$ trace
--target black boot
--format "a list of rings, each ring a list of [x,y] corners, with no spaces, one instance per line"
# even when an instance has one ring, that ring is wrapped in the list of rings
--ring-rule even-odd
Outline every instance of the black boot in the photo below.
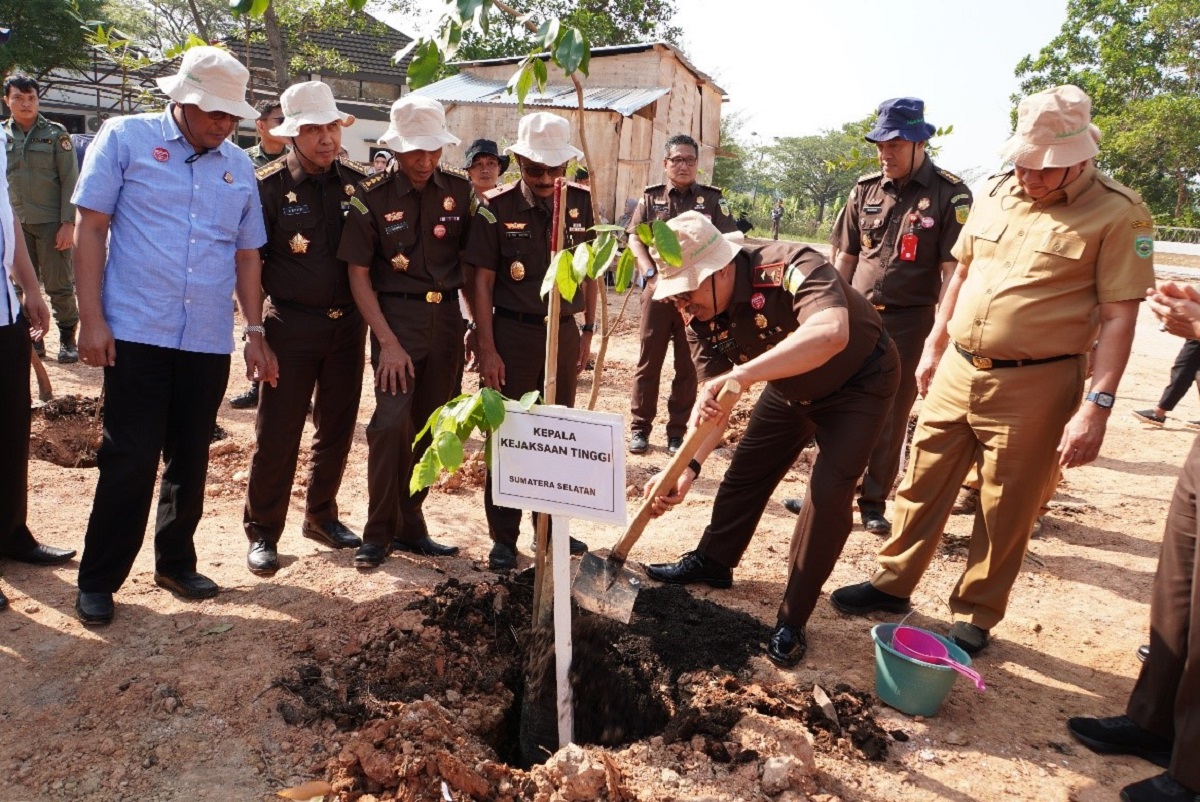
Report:
[[[60,347],[57,358],[59,363],[64,364],[70,364],[78,362],[79,357],[76,339],[76,326],[60,326]]]

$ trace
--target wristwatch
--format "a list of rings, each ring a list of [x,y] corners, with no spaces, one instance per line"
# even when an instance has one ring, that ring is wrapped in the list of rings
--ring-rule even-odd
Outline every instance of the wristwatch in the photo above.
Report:
[[[593,333],[596,329],[596,325],[593,323],[585,323],[580,326],[580,331],[583,333]]]
[[[652,278],[656,275],[657,271],[655,267],[652,267],[645,271],[643,278],[648,279]]]
[[[251,334],[256,334],[265,335],[265,327],[261,325],[248,325],[243,328],[242,338],[245,342]]]
[[[1104,409],[1112,409],[1115,403],[1115,395],[1105,392],[1090,392],[1085,397],[1087,401],[1091,402]]]

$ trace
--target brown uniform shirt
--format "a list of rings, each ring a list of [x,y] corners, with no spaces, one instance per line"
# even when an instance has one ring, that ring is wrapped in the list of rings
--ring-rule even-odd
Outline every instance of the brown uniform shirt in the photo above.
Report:
[[[547,299],[540,296],[540,288],[550,262],[551,199],[544,204],[531,193],[522,180],[487,192],[486,206],[481,205],[477,211],[463,259],[467,264],[496,273],[493,300],[494,307],[524,314],[546,315]],[[588,230],[594,225],[588,188],[570,183],[567,196],[566,249],[594,238],[594,233]],[[569,304],[564,297],[561,306],[562,315],[569,315],[584,311],[584,294],[581,288]]]
[[[330,170],[321,175],[307,176],[295,154],[290,154],[256,170],[268,240],[261,250],[263,261],[262,286],[272,299],[321,308],[348,306],[353,302],[346,263],[336,258],[345,218],[351,207],[350,201],[358,192],[356,185],[368,175],[366,166],[347,159],[336,160]]]
[[[973,195],[960,178],[935,166],[927,157],[902,189],[880,172],[862,177],[853,189],[832,233],[831,243],[836,249],[859,258],[851,285],[877,306],[892,307],[931,306],[937,304],[942,282],[941,264],[954,261],[952,249],[970,212]],[[907,233],[916,235],[916,251],[914,260],[902,259],[902,239]]]
[[[667,183],[647,187],[637,205],[626,227],[626,231],[632,235],[639,224],[656,220],[665,222],[687,211],[695,211],[709,218],[716,228],[724,234],[738,230],[720,189],[695,182],[685,189],[680,190]]]
[[[1035,359],[1088,352],[1098,332],[1099,304],[1144,298],[1146,290],[1154,285],[1152,216],[1139,195],[1089,165],[1075,182],[1036,202],[1024,193],[1012,172],[992,177],[987,194],[979,199],[953,251],[957,260],[968,267],[948,329],[951,338],[967,351],[995,359]]]
[[[470,181],[439,166],[422,191],[417,191],[403,173],[391,170],[374,175],[361,182],[353,197],[337,256],[347,264],[368,266],[375,292],[425,293],[431,291],[445,292],[457,289],[465,283],[459,254],[467,242],[473,201]]]
[[[791,401],[808,402],[830,395],[852,378],[874,351],[882,335],[882,323],[878,313],[860,294],[853,291],[820,253],[802,244],[776,242],[744,246],[735,259],[735,286],[730,308],[710,321],[691,320],[687,335],[700,380],[707,380],[720,375],[774,347],[816,313],[827,308],[847,308],[851,335],[845,348],[822,365],[803,374],[770,382]]]

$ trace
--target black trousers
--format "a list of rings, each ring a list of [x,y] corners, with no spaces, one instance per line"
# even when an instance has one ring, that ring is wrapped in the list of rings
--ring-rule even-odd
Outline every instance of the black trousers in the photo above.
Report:
[[[157,573],[174,574],[197,569],[193,537],[202,515],[210,444],[218,410],[229,378],[230,355],[191,352],[117,340],[115,364],[104,369],[105,404],[103,441],[98,456],[99,477],[81,559],[78,584],[82,592],[116,592],[127,578],[143,542],[160,456],[164,464],[155,527],[155,564]]]
[[[27,526],[27,498],[29,445],[31,421],[31,396],[30,392],[31,356],[30,326],[22,314],[14,324],[0,326],[0,431],[0,556],[25,552],[37,545]]]
[[[1197,382],[1197,374],[1200,369],[1200,340],[1189,339],[1185,341],[1177,355],[1171,371],[1170,383],[1164,390],[1157,407],[1170,412],[1186,394],[1189,389]]]

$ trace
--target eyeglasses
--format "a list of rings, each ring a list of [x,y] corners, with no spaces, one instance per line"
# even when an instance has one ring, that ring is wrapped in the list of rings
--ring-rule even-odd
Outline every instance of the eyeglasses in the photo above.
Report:
[[[556,178],[565,176],[566,164],[553,167],[525,162],[521,162],[521,170],[523,174],[535,179],[548,175]]]
[[[219,123],[233,122],[235,125],[241,121],[240,117],[221,111],[209,111],[204,113],[208,120]]]
[[[695,166],[699,160],[695,157],[674,157],[666,159],[672,166]]]

